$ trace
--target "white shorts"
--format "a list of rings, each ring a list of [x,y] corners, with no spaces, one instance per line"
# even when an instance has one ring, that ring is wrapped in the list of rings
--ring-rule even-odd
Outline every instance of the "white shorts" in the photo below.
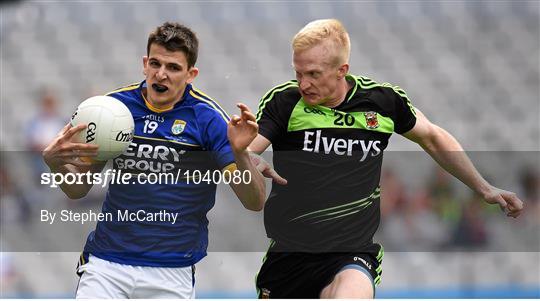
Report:
[[[78,267],[78,273],[81,274],[77,288],[76,295],[77,299],[129,299],[134,298],[139,299],[160,298],[191,299],[195,298],[194,281],[194,267],[173,268],[159,267],[135,266],[116,263],[101,259],[90,254],[88,262],[83,265]]]

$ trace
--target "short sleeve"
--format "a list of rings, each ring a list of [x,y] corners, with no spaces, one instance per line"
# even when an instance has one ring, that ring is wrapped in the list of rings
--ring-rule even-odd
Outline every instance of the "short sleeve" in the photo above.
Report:
[[[257,115],[257,122],[259,126],[259,134],[260,134],[272,142],[276,141],[280,136],[287,132],[288,120],[296,102],[298,101],[299,97],[295,97],[293,92],[297,90],[297,86],[295,81],[291,81],[274,88],[265,94],[261,100],[259,105],[259,109]]]
[[[221,169],[234,162],[234,156],[227,135],[227,116],[216,111],[216,110],[209,108],[198,110],[198,118],[201,131],[200,135],[202,139],[202,144],[206,150],[211,152],[219,168]]]
[[[416,122],[416,114],[415,110],[410,101],[408,97],[404,91],[398,87],[393,87],[393,93],[395,107],[394,124],[394,131],[399,134],[402,134],[412,129]]]

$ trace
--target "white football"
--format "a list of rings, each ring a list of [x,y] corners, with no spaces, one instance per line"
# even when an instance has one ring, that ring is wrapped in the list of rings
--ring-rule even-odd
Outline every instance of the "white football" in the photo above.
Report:
[[[129,145],[133,139],[134,127],[134,121],[131,113],[127,107],[121,101],[109,96],[95,96],[87,99],[80,104],[71,119],[71,125],[76,126],[80,124],[87,124],[87,128],[79,133],[77,141],[85,143],[99,145],[98,154],[94,159],[101,161],[106,161],[116,157],[123,153]]]

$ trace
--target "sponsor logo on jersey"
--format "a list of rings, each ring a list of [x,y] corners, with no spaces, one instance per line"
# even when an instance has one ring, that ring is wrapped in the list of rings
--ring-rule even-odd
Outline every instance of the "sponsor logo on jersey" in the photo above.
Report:
[[[181,156],[185,154],[186,150],[181,150],[162,145],[153,145],[149,144],[132,142],[121,157],[113,159],[117,169],[132,170],[143,172],[169,172],[174,170],[179,167],[179,163],[181,160]]]
[[[364,161],[368,155],[375,156],[379,155],[381,152],[380,146],[381,141],[375,140],[368,140],[346,139],[321,136],[321,130],[317,130],[316,132],[309,131],[305,131],[304,137],[303,150],[304,151],[316,153],[324,152],[326,154],[332,154],[351,156],[353,155],[353,148],[355,145],[360,146],[363,153],[360,162]]]
[[[369,112],[364,112],[364,114],[366,121],[367,128],[371,129],[375,129],[379,127],[379,125],[376,112],[371,111]]]
[[[184,130],[186,125],[186,121],[182,120],[175,120],[171,128],[171,130],[174,135],[178,135],[182,133]]]

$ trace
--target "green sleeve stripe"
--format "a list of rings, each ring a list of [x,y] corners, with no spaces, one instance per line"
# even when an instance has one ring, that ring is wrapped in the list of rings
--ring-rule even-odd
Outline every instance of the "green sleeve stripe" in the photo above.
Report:
[[[355,84],[353,90],[350,95],[348,99],[347,98],[347,102],[350,101],[350,100],[355,94],[359,85],[357,84]],[[353,81],[357,82],[356,78],[353,78],[355,77],[349,74],[347,74],[346,77],[348,79],[355,80]]]
[[[369,79],[368,79],[361,77],[356,77],[357,82],[360,87],[364,89],[370,89],[379,86],[379,84]]]
[[[296,80],[292,80],[277,86],[273,88],[264,95],[261,99],[259,103],[258,111],[256,117],[256,121],[260,121],[259,120],[262,115],[262,111],[265,109],[266,104],[274,98],[275,93],[280,92],[292,87],[298,87]]]
[[[389,83],[387,83],[379,84],[368,78],[361,76],[354,77],[361,88],[365,89],[369,89],[377,87],[385,87],[392,88],[394,91],[396,93],[406,100],[407,104],[408,105],[411,112],[414,116],[416,116],[416,112],[413,105],[412,104],[405,91],[398,86],[394,86]]]
[[[379,262],[380,263],[381,263],[384,255],[384,249],[381,244],[381,247],[376,258]]]

